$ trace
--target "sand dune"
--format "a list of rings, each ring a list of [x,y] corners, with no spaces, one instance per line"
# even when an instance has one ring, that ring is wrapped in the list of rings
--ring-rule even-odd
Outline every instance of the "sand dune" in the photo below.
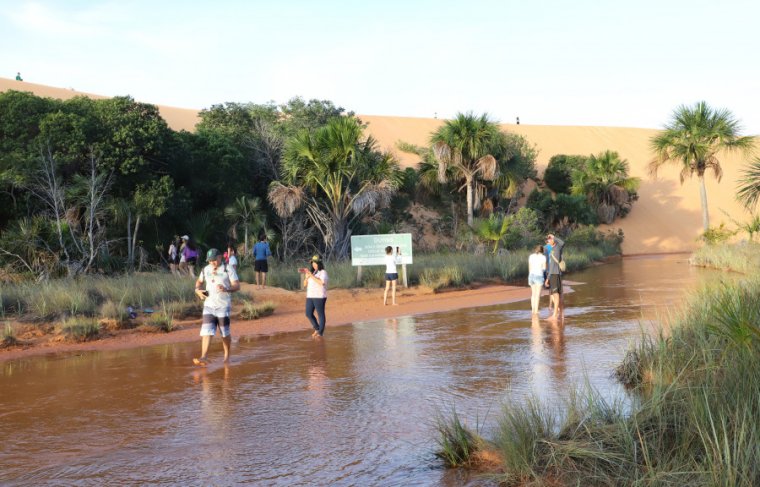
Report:
[[[698,245],[696,240],[701,232],[701,213],[697,180],[692,178],[680,185],[677,167],[664,167],[656,180],[649,177],[646,169],[652,155],[649,149],[649,140],[657,130],[632,128],[516,125],[504,124],[503,129],[524,136],[539,149],[538,166],[541,173],[551,156],[557,154],[592,154],[608,149],[617,151],[630,163],[631,175],[642,178],[640,197],[627,217],[612,226],[622,228],[625,234],[624,254],[656,253],[690,251]],[[443,121],[433,119],[360,115],[361,119],[369,124],[368,129],[382,147],[395,153],[404,167],[414,166],[418,161],[416,156],[403,153],[395,149],[395,144],[400,140],[419,145],[426,145],[430,135]],[[709,174],[707,178],[707,186],[711,224],[716,225],[729,220],[722,211],[741,221],[749,216],[735,200],[737,181],[745,163],[739,155],[729,154],[721,157],[724,175],[720,184]],[[103,98],[97,95],[0,78],[0,91],[12,89],[30,91],[38,95],[64,99],[79,95]],[[197,110],[159,106],[162,115],[174,130],[192,130],[199,119]]]

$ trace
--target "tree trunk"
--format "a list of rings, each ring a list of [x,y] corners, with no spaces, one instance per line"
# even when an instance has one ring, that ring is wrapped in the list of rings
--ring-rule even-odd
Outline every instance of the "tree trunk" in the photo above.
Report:
[[[467,212],[467,222],[470,227],[474,226],[473,225],[473,177],[466,177],[466,190]]]
[[[136,244],[138,235],[139,228],[141,221],[141,216],[138,214],[135,221],[134,231],[132,235],[131,247],[131,251],[130,253],[133,260],[135,257]]]
[[[134,261],[132,253],[131,240],[132,242],[132,234],[131,211],[128,211],[127,218],[127,253],[128,251],[127,259],[128,265],[132,265]]]
[[[707,197],[704,176],[700,174],[699,178],[700,190],[700,194],[702,210],[703,231],[706,232],[709,230],[709,217]]]

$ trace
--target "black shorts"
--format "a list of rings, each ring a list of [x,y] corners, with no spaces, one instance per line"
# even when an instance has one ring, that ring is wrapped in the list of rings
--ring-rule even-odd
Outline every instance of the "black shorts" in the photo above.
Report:
[[[178,254],[173,258],[172,263],[175,264],[175,265],[180,263],[180,255]]]
[[[268,271],[268,261],[266,260],[255,260],[254,263],[254,271],[257,272],[267,273]]]
[[[191,257],[186,260],[187,264],[191,264],[194,265],[196,263],[197,259],[197,257]]]
[[[398,273],[386,273],[385,276],[385,280],[388,281],[394,281],[398,280]]]
[[[557,274],[549,274],[550,292],[552,294],[562,294],[562,280],[561,275]]]

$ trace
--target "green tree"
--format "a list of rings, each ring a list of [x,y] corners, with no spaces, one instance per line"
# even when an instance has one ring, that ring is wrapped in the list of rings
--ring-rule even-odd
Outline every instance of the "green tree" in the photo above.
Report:
[[[448,168],[452,166],[458,178],[464,179],[464,187],[466,191],[467,219],[468,225],[473,226],[473,212],[476,205],[475,196],[475,184],[480,180],[494,180],[497,176],[498,164],[496,159],[491,152],[501,133],[497,124],[489,119],[487,114],[477,116],[470,112],[465,114],[458,113],[454,119],[446,121],[431,137],[433,151],[439,163],[439,181],[446,181]]]
[[[708,106],[706,102],[702,101],[691,107],[681,105],[675,110],[671,120],[660,133],[651,139],[651,147],[655,155],[649,166],[651,175],[655,176],[659,168],[666,163],[674,163],[681,167],[680,180],[682,184],[686,178],[696,174],[699,180],[704,232],[709,229],[709,219],[707,195],[704,179],[704,175],[707,170],[712,170],[718,182],[722,177],[722,167],[717,156],[719,152],[738,150],[747,155],[752,149],[754,144],[752,137],[739,135],[740,129],[739,123],[728,109],[714,109]]]
[[[242,227],[244,235],[244,255],[248,256],[249,246],[249,236],[256,233],[265,228],[266,222],[266,217],[261,207],[261,201],[258,197],[248,198],[244,196],[237,197],[233,204],[225,208],[224,215],[232,224],[233,237],[237,239],[237,228]]]
[[[492,254],[496,254],[500,243],[504,240],[508,233],[510,222],[510,218],[503,216],[498,216],[493,214],[488,217],[490,218],[479,219],[474,228],[477,235],[480,239],[493,243]]]
[[[760,199],[760,158],[756,157],[743,172],[738,189],[737,198],[747,209],[751,209],[755,207]]]
[[[620,158],[618,152],[608,150],[596,155],[590,156],[585,162],[582,167],[573,171],[572,178],[571,195],[584,195],[596,210],[601,222],[608,224],[613,222],[616,216],[624,216],[630,211],[632,202],[638,197],[636,192],[640,184],[640,179],[628,176],[628,164],[626,160]]]
[[[283,179],[272,184],[269,193],[269,201],[281,217],[288,217],[304,204],[311,220],[322,235],[327,257],[345,258],[348,254],[352,224],[362,217],[389,203],[391,196],[400,184],[401,178],[397,163],[390,155],[379,152],[372,137],[364,138],[362,125],[353,117],[338,117],[330,120],[326,126],[313,131],[301,131],[289,141],[283,163]]]
[[[572,183],[572,171],[581,167],[587,158],[583,156],[559,154],[551,157],[545,170],[543,178],[545,185],[555,193],[559,193],[570,194]]]

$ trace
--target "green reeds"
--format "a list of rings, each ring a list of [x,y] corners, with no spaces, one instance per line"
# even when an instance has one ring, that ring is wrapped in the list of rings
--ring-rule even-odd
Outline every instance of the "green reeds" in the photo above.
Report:
[[[16,336],[15,331],[11,323],[5,323],[3,330],[2,341],[0,344],[0,346],[5,347],[10,347],[15,345],[19,343],[19,342]]]
[[[696,251],[691,257],[690,262],[694,265],[732,271],[750,275],[757,272],[760,267],[760,244],[753,242],[743,242],[745,243],[731,244],[705,245]]]
[[[435,455],[443,460],[444,464],[449,467],[459,467],[472,465],[474,463],[475,455],[484,445],[484,441],[480,438],[478,434],[469,430],[460,419],[455,410],[447,417],[439,414],[436,419],[435,427],[438,433],[437,441],[438,447]]]
[[[505,485],[639,485],[760,486],[760,337],[760,279],[740,282],[721,282],[702,289],[690,297],[687,306],[672,317],[667,330],[656,336],[647,335],[630,351],[617,371],[618,376],[631,387],[631,403],[610,402],[586,385],[585,393],[573,393],[560,411],[533,401],[504,408],[492,443],[500,453],[503,473],[500,478]]]

